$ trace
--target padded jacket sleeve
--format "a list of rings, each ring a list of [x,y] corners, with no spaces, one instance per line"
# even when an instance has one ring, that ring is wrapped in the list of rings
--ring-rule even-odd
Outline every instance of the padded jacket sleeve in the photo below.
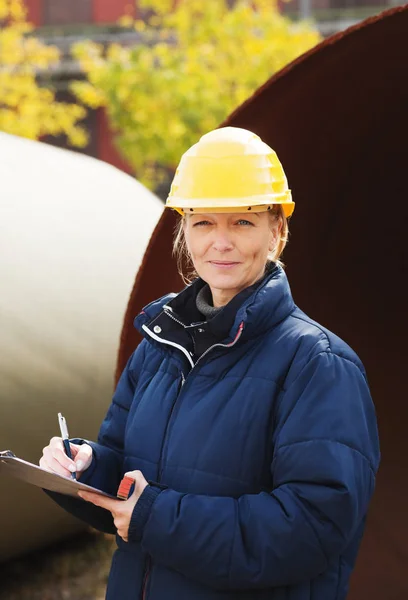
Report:
[[[132,527],[133,540],[141,539],[143,548],[158,562],[217,589],[239,589],[287,585],[313,578],[326,569],[328,562],[343,551],[362,525],[373,490],[379,455],[376,418],[365,376],[357,364],[345,358],[323,351],[311,359],[284,393],[276,412],[273,461],[271,467],[273,486],[271,491],[237,498],[185,494],[169,489],[161,491],[146,488],[147,501],[136,505],[132,520],[141,527]]]
[[[93,449],[93,459],[91,465],[81,476],[80,481],[86,484],[102,490],[112,495],[116,494],[122,476],[123,446],[124,435],[128,414],[135,390],[137,377],[144,359],[144,343],[142,342],[131,357],[119,380],[109,409],[100,429],[97,443],[86,440],[72,439],[73,443],[89,443]],[[111,512],[79,499],[52,492],[46,493],[63,508],[73,515],[99,530],[108,533],[116,533]]]

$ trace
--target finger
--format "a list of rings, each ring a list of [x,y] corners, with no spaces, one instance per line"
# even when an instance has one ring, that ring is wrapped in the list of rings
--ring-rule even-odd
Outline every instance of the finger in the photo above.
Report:
[[[144,476],[140,470],[135,470],[133,471],[127,472],[126,471],[125,476],[130,478],[134,480],[134,489],[133,493],[135,493],[143,481],[144,480]]]
[[[56,456],[56,453],[63,452],[66,456],[64,447],[62,437],[53,437],[50,442],[48,447],[53,455]],[[75,458],[80,452],[85,453],[88,457],[88,452],[83,449],[89,448],[89,454],[93,453],[92,452],[92,448],[87,444],[76,444],[69,442],[70,449],[72,457]]]
[[[53,437],[52,437],[49,444],[51,447],[60,446],[62,443],[62,438],[60,437],[55,436]]]
[[[43,450],[44,455],[50,454],[51,455],[67,468],[69,464],[73,462],[66,454],[62,438],[53,437],[50,442],[48,446],[46,446]],[[69,445],[72,451],[72,444]]]
[[[63,444],[61,438],[53,438],[54,442],[45,448],[43,449],[43,453],[48,462],[51,463],[53,459],[57,461],[63,468],[71,472],[75,472],[77,468],[73,460],[72,460],[66,455]]]
[[[139,470],[134,470],[125,473],[125,476],[132,478],[135,480],[139,479],[140,476],[143,477],[143,475],[141,471]]]
[[[97,494],[90,492],[85,492],[81,490],[78,494],[81,498],[96,505],[106,509],[113,513],[118,503],[119,503],[120,505],[121,501],[113,499]]]
[[[136,471],[132,471],[125,473],[125,476],[132,478],[135,482],[133,494],[132,495],[140,496],[140,495],[144,489],[148,484],[148,483],[143,474],[140,470],[134,470]]]
[[[91,446],[87,444],[83,444],[85,445],[79,446],[79,449],[74,457],[74,461],[77,469],[77,471],[82,471],[87,469],[90,465],[92,461],[93,450]]]
[[[71,477],[71,472],[57,461],[49,452],[41,458],[39,463],[41,467],[51,472],[68,477]]]
[[[48,471],[67,477],[71,477],[72,473],[67,469],[62,466],[58,461],[51,457],[46,459],[47,458],[42,457],[39,463],[40,467]]]
[[[43,457],[42,457],[39,462],[39,466],[43,469],[49,472],[54,473],[50,467],[49,468],[48,464]]]
[[[118,519],[115,519],[114,522],[118,535],[125,541],[128,541],[128,527],[121,523],[118,523]]]

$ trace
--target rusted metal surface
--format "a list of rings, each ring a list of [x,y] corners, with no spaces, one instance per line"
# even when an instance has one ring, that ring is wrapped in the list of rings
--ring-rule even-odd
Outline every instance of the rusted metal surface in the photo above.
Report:
[[[400,7],[330,38],[283,70],[269,81],[223,123],[246,128],[257,133],[277,151],[286,171],[296,204],[289,245],[284,256],[295,301],[307,313],[346,340],[358,353],[365,364],[378,414],[382,451],[382,460],[377,487],[349,596],[350,600],[405,600],[408,595],[408,580],[405,573],[408,562],[408,498],[406,434],[408,407],[406,387],[407,339],[407,220],[406,179],[408,124],[408,86],[406,77],[408,60],[408,7]],[[121,370],[139,338],[133,328],[133,318],[144,304],[156,297],[182,287],[171,252],[171,238],[176,217],[169,211],[164,213],[153,235],[131,294],[123,329],[117,371]]]

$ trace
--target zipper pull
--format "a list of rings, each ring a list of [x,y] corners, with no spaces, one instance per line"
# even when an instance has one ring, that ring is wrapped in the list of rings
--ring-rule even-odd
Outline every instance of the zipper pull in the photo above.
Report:
[[[181,381],[181,386],[182,388],[185,382],[185,377],[182,371],[181,374],[182,383]]]

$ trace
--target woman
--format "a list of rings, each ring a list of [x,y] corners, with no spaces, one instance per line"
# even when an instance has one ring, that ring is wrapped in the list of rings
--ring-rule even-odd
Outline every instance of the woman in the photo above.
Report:
[[[152,302],[136,317],[135,324],[144,337],[122,374],[96,443],[72,439],[73,461],[64,454],[60,438],[53,438],[42,454],[40,466],[65,475],[75,470],[80,480],[114,495],[125,472],[135,480],[134,492],[126,502],[81,492],[82,501],[52,494],[61,505],[102,531],[117,533],[118,549],[113,558],[107,593],[107,599],[194,600],[234,599],[303,600],[343,600],[362,535],[379,460],[376,419],[364,370],[359,358],[341,339],[307,317],[294,303],[279,259],[288,238],[287,220],[294,207],[282,167],[274,151],[251,132],[235,128],[222,128],[209,133],[182,156],[166,205],[182,214],[174,245],[180,260],[186,251],[198,276],[183,291]]]

